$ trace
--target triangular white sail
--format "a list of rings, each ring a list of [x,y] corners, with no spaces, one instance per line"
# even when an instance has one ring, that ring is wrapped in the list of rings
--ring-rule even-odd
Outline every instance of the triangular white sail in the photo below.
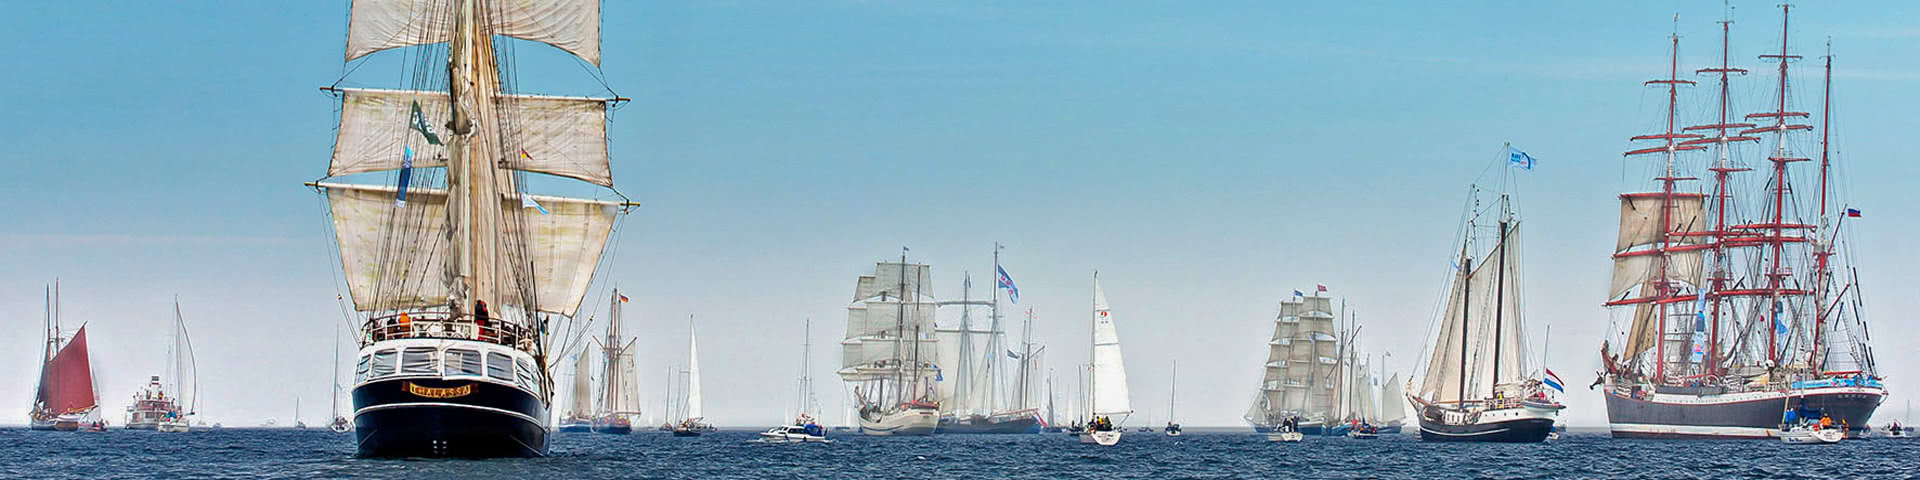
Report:
[[[1094,388],[1093,413],[1097,415],[1122,415],[1132,413],[1126,374],[1116,327],[1106,298],[1096,277],[1094,284],[1094,319],[1092,343],[1093,355],[1093,382]]]
[[[548,44],[571,53],[597,66],[600,59],[600,0],[515,0],[494,2],[475,2],[482,10],[475,15],[487,24],[478,26],[480,31]],[[352,3],[345,59],[349,61],[381,50],[416,45],[449,42],[453,28],[456,0],[356,0]]]
[[[179,304],[176,299],[176,321],[174,325],[172,355],[174,387],[171,391],[178,397],[178,407],[182,409],[183,416],[197,413],[197,364],[194,357],[189,336]]]
[[[689,327],[689,361],[687,411],[689,418],[698,419],[703,417],[702,410],[701,383],[697,347],[697,342],[690,318]]]
[[[1381,386],[1382,392],[1382,403],[1381,422],[1388,423],[1403,421],[1405,417],[1403,388],[1399,374],[1394,374]]]

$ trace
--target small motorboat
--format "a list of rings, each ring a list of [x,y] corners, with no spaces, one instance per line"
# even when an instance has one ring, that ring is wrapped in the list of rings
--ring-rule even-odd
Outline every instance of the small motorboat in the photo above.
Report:
[[[1147,427],[1143,426],[1138,428],[1136,432],[1143,433],[1152,433],[1155,431],[1151,427]]]
[[[777,443],[831,443],[826,437],[826,429],[815,422],[810,418],[803,415],[793,425],[774,427],[760,434],[762,441]]]
[[[1780,439],[1787,444],[1836,444],[1845,438],[1845,433],[1842,429],[1830,428],[1819,428],[1813,425],[1797,425],[1781,430]]]
[[[1177,423],[1169,422],[1164,429],[1167,436],[1181,436],[1181,426]]]
[[[1880,432],[1884,438],[1891,439],[1907,439],[1912,438],[1912,435],[1906,431],[1907,430],[1898,424],[1892,424]]]
[[[1379,432],[1377,428],[1369,424],[1363,424],[1355,428],[1349,429],[1346,435],[1348,438],[1369,440],[1378,438]]]
[[[344,416],[335,416],[329,427],[330,430],[336,433],[346,433],[352,430],[352,424]]]
[[[1266,438],[1272,442],[1280,442],[1291,443],[1300,442],[1305,438],[1303,433],[1295,431],[1277,431],[1266,434]]]

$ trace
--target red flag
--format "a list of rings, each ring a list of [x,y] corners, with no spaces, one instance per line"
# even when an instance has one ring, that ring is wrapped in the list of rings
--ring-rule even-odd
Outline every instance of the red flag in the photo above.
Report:
[[[623,303],[625,303],[629,302],[629,298],[628,297],[624,295],[620,295],[619,297],[619,301]]]
[[[1317,284],[1317,291],[1323,293],[1328,292],[1328,288],[1323,284]]]

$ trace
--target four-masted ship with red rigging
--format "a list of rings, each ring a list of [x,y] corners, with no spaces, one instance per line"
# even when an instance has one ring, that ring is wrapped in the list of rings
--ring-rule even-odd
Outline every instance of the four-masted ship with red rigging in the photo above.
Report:
[[[1780,64],[1769,111],[1734,117],[1729,79],[1745,72],[1728,61],[1730,21],[1723,22],[1719,65],[1697,71],[1717,81],[1718,100],[1708,124],[1679,127],[1679,86],[1695,84],[1679,77],[1678,34],[1672,38],[1673,59],[1668,77],[1647,82],[1666,91],[1666,131],[1632,138],[1656,144],[1626,152],[1629,159],[1654,158],[1653,190],[1620,194],[1620,224],[1607,306],[1616,311],[1614,335],[1602,348],[1604,393],[1612,436],[1620,438],[1765,438],[1779,435],[1783,411],[1819,412],[1856,434],[1867,430],[1870,417],[1886,396],[1867,339],[1864,305],[1847,234],[1848,219],[1859,213],[1842,203],[1829,184],[1833,159],[1829,156],[1825,95],[1817,159],[1799,156],[1794,147],[1813,126],[1799,123],[1811,114],[1792,110],[1788,65],[1801,56],[1790,54],[1785,18],[1791,7],[1783,5],[1780,50],[1760,57]],[[1817,172],[1818,184],[1796,184],[1793,180]],[[1764,162],[1749,162],[1742,154],[1761,149]],[[1828,84],[1831,80],[1831,56],[1826,59]]]

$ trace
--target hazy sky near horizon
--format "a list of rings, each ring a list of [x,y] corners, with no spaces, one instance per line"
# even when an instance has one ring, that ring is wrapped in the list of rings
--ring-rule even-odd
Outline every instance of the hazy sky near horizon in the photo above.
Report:
[[[1509,141],[1541,160],[1519,180],[1526,233],[1527,321],[1537,343],[1551,323],[1547,365],[1567,379],[1573,425],[1604,425],[1600,395],[1587,389],[1609,321],[1603,303],[1620,192],[1646,188],[1650,160],[1622,160],[1628,137],[1662,129],[1665,94],[1639,83],[1665,74],[1673,13],[1680,13],[1682,72],[1718,62],[1720,4],[1682,1],[1581,4],[1374,2],[1115,2],[1039,5],[1021,2],[742,1],[605,3],[602,76],[629,104],[615,112],[611,135],[618,190],[645,205],[624,221],[604,282],[631,296],[625,319],[643,347],[639,369],[650,411],[657,411],[664,369],[685,362],[687,315],[698,315],[707,415],[721,425],[770,425],[789,412],[804,319],[814,320],[814,368],[831,421],[839,422],[840,383],[830,374],[855,277],[911,245],[914,261],[932,264],[939,296],[958,297],[963,271],[985,295],[995,240],[1048,349],[1064,402],[1086,348],[1091,273],[1097,268],[1120,326],[1138,421],[1164,422],[1170,362],[1179,361],[1179,420],[1190,425],[1237,425],[1255,390],[1277,300],[1322,283],[1349,302],[1364,327],[1363,344],[1395,371],[1411,371],[1443,282],[1465,190]],[[24,423],[38,369],[43,284],[62,279],[67,325],[89,324],[97,383],[108,418],[118,425],[130,395],[163,366],[171,299],[178,295],[198,348],[205,418],[237,426],[290,417],[297,396],[309,424],[325,418],[331,339],[341,317],[323,200],[300,183],[321,177],[332,146],[333,102],[315,89],[342,79],[346,2],[60,2],[17,4],[0,24],[16,47],[0,59],[0,156],[10,168],[0,181],[0,325],[11,331],[0,364],[0,423]],[[1821,40],[1831,36],[1835,51],[1835,143],[1848,202],[1867,213],[1856,225],[1861,272],[1893,415],[1916,388],[1910,277],[1920,260],[1898,247],[1920,232],[1909,183],[1920,174],[1906,127],[1919,100],[1920,5],[1907,2],[1810,3],[1793,11],[1794,105],[1817,112]],[[1756,71],[1733,85],[1739,113],[1766,110],[1774,77],[1754,56],[1779,47],[1778,2],[1742,2],[1734,14],[1733,63]],[[548,94],[604,95],[595,73],[549,47],[519,44],[522,89]],[[375,55],[342,85],[400,88],[390,51]],[[1710,87],[1681,92],[1683,124],[1708,123]],[[605,310],[599,286],[586,307]]]

